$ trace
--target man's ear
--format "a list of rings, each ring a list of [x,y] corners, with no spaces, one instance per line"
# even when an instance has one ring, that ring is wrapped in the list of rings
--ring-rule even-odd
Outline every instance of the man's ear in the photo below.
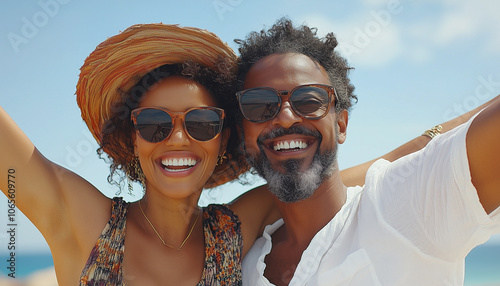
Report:
[[[231,133],[230,128],[224,128],[221,133],[221,146],[219,150],[219,156],[221,156],[226,150]]]
[[[337,119],[338,133],[338,137],[337,139],[339,144],[343,144],[345,142],[346,138],[347,129],[348,121],[348,111],[344,109],[339,113],[337,113]]]

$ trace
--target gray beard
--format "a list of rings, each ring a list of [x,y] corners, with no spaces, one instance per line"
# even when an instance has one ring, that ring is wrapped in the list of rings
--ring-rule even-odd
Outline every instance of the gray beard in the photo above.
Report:
[[[287,134],[303,134],[312,135],[310,130],[300,127],[292,127],[290,130],[278,129],[267,135],[263,138],[259,138],[260,156],[252,156],[247,154],[246,158],[248,162],[257,172],[262,177],[267,181],[269,189],[281,202],[290,203],[298,202],[310,197],[322,183],[336,171],[337,167],[336,161],[337,157],[337,149],[338,143],[335,141],[333,148],[324,152],[319,152],[319,146],[310,166],[304,172],[299,170],[304,161],[295,159],[284,161],[283,166],[285,173],[273,169],[261,146],[263,140],[280,136]],[[316,137],[321,138],[320,133],[313,133]],[[244,144],[244,137],[241,142]],[[337,128],[335,131],[338,136]]]

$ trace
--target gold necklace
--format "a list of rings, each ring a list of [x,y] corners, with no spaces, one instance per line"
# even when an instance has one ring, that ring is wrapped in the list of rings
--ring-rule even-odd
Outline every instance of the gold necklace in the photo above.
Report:
[[[144,217],[150,225],[156,234],[163,244],[163,245],[177,250],[180,251],[186,242],[189,238],[192,233],[197,222],[200,216],[201,212],[202,211],[199,212],[197,217],[190,230],[188,234],[181,244],[178,248],[176,248],[166,243],[162,238],[156,229],[148,218],[145,214],[142,208],[141,201],[139,201],[139,204],[141,212]]]

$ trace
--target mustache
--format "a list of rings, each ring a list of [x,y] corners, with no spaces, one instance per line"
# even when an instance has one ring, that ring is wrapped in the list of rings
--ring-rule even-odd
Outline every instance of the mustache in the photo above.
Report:
[[[303,126],[293,126],[289,128],[286,128],[281,127],[274,129],[269,132],[265,134],[262,134],[258,139],[258,143],[262,143],[265,140],[274,139],[274,138],[283,136],[288,135],[293,135],[293,134],[310,136],[315,137],[321,139],[322,137],[320,132],[308,129]]]

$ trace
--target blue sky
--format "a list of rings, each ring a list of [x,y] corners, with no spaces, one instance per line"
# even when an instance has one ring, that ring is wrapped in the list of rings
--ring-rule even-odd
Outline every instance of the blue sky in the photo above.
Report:
[[[349,167],[376,157],[421,134],[424,130],[473,108],[500,94],[500,72],[498,68],[500,60],[500,2],[492,0],[466,1],[439,0],[405,1],[372,0],[338,1],[298,1],[214,0],[192,1],[116,1],[41,0],[37,1],[4,1],[0,14],[0,104],[10,115],[46,157],[72,170],[92,183],[110,197],[118,190],[107,183],[108,167],[95,153],[97,146],[81,119],[74,95],[79,70],[85,59],[100,42],[133,24],[159,22],[204,28],[215,33],[235,49],[234,38],[244,38],[248,32],[268,27],[279,17],[288,16],[298,23],[304,23],[318,28],[320,36],[332,31],[338,36],[341,51],[355,69],[350,75],[360,100],[351,113],[347,142],[341,146],[339,162],[341,168]],[[48,251],[39,233],[24,219],[19,216],[20,226],[18,236],[19,246],[26,251]],[[208,192],[202,199],[202,203],[227,201],[250,187],[232,184]],[[0,201],[0,217],[7,212],[3,197]],[[2,230],[0,241],[6,238]]]

